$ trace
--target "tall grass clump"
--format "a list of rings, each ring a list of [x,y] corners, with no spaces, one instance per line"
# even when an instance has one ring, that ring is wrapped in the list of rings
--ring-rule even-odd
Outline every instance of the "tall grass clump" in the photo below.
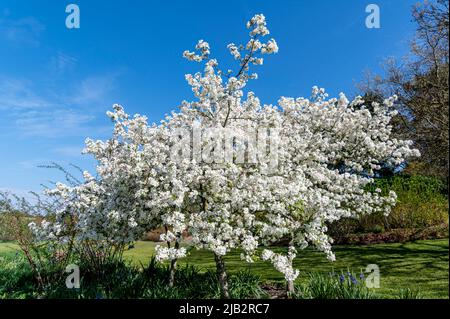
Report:
[[[303,299],[372,299],[376,297],[365,285],[364,278],[353,274],[349,272],[345,274],[343,273],[339,274],[333,273],[328,274],[314,273],[309,274],[307,282],[296,287],[296,290],[293,296],[294,298]]]

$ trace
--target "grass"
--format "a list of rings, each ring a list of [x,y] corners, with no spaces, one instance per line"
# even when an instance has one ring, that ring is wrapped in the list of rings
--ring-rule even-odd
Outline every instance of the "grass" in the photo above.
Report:
[[[8,242],[0,241],[0,257],[3,256],[3,257],[12,256],[20,249],[18,245],[12,242]]]
[[[336,261],[332,263],[327,261],[322,253],[310,249],[300,252],[295,262],[295,266],[301,270],[300,281],[307,281],[309,272],[320,272],[326,274],[333,270],[337,272],[351,270],[355,272],[364,271],[367,265],[374,264],[379,265],[381,276],[381,287],[374,292],[385,298],[395,298],[401,289],[409,289],[413,291],[419,291],[424,298],[449,298],[449,239],[440,239],[438,240],[426,240],[404,243],[370,245],[366,246],[335,246]],[[240,253],[236,251],[225,257],[229,273],[235,273],[244,267],[260,275],[262,280],[269,281],[282,281],[283,277],[269,264],[262,261],[258,261],[252,264],[243,264],[239,257]],[[125,252],[125,258],[139,264],[146,264],[154,251],[155,243],[151,242],[137,242],[134,247]],[[211,253],[206,251],[199,251],[192,249],[187,257],[180,260],[180,264],[196,265],[204,271],[215,268],[214,259]],[[4,242],[0,244],[0,256],[15,254],[18,248],[14,243]],[[278,251],[284,248],[277,248]]]

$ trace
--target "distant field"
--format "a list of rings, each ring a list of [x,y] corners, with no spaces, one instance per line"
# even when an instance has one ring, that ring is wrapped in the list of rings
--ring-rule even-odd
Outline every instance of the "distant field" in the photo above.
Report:
[[[439,240],[427,240],[405,243],[371,245],[367,246],[334,246],[337,260],[333,263],[327,261],[322,253],[308,249],[299,253],[298,257],[295,261],[295,266],[301,270],[300,280],[304,280],[309,272],[320,272],[327,273],[333,270],[337,272],[350,270],[358,272],[369,264],[376,264],[380,267],[381,277],[381,287],[376,291],[385,298],[393,297],[399,288],[409,288],[420,291],[425,298],[448,298],[449,280],[449,240],[444,238]],[[239,252],[232,252],[226,259],[229,272],[234,272],[245,267],[260,275],[262,280],[279,281],[283,279],[281,275],[273,269],[271,265],[265,262],[259,261],[252,264],[247,264],[240,261]],[[155,242],[137,242],[132,249],[125,252],[125,258],[137,264],[146,264],[154,252]],[[205,270],[215,268],[213,256],[210,252],[204,251],[191,250],[189,256],[179,261],[180,265],[187,264],[198,266]],[[18,248],[16,244],[4,241],[0,246],[0,256],[14,255]]]

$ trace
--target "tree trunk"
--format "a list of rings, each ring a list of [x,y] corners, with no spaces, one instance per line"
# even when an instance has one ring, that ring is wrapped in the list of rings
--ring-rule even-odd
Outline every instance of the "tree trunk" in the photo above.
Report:
[[[292,298],[292,294],[294,293],[294,283],[291,279],[291,281],[287,281],[287,296],[288,298]]]
[[[175,275],[177,263],[177,259],[173,259],[170,263],[169,281],[169,286],[171,289],[174,285],[175,279]],[[174,246],[176,250],[177,249],[179,248],[179,243],[177,239]]]
[[[222,256],[215,254],[215,258],[217,273],[218,278],[221,288],[221,298],[224,299],[228,299],[230,298],[229,291],[227,275],[225,265],[225,263]]]
[[[177,259],[173,259],[172,261],[171,259],[170,265],[169,282],[169,286],[171,289],[174,285],[175,279],[175,273],[176,269]]]
[[[287,298],[292,298],[292,294],[294,293],[294,282],[293,280],[289,280],[287,281],[286,290],[287,294]],[[289,245],[288,254],[291,246],[292,248],[293,246],[293,237],[292,235],[290,242],[289,241]],[[291,266],[292,264],[292,259],[291,261]]]

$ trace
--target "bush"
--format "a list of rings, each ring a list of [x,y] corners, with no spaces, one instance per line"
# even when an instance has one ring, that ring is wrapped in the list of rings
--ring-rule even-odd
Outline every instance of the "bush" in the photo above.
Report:
[[[448,214],[448,186],[443,180],[436,178],[416,175],[412,176],[399,175],[387,178],[377,179],[374,184],[369,187],[373,189],[378,188],[382,189],[382,194],[386,194],[391,190],[395,191],[398,197],[397,203],[388,217],[380,213],[370,215],[362,216],[358,219],[345,218],[331,224],[329,228],[331,236],[336,239],[336,242],[348,243],[348,237],[355,234],[363,234],[367,233],[378,234],[388,233],[392,230],[401,229],[407,229],[414,233],[421,231],[425,234],[433,233],[433,229],[438,228],[444,228],[448,230],[449,215]],[[371,243],[367,239],[361,241]],[[427,234],[425,238],[430,238]]]
[[[385,231],[381,233],[357,233],[337,238],[335,242],[339,244],[363,244],[390,243],[395,243],[411,241],[442,238],[448,238],[448,232],[449,230],[448,225],[438,225],[436,226],[428,227],[424,229],[394,229],[389,231]]]

